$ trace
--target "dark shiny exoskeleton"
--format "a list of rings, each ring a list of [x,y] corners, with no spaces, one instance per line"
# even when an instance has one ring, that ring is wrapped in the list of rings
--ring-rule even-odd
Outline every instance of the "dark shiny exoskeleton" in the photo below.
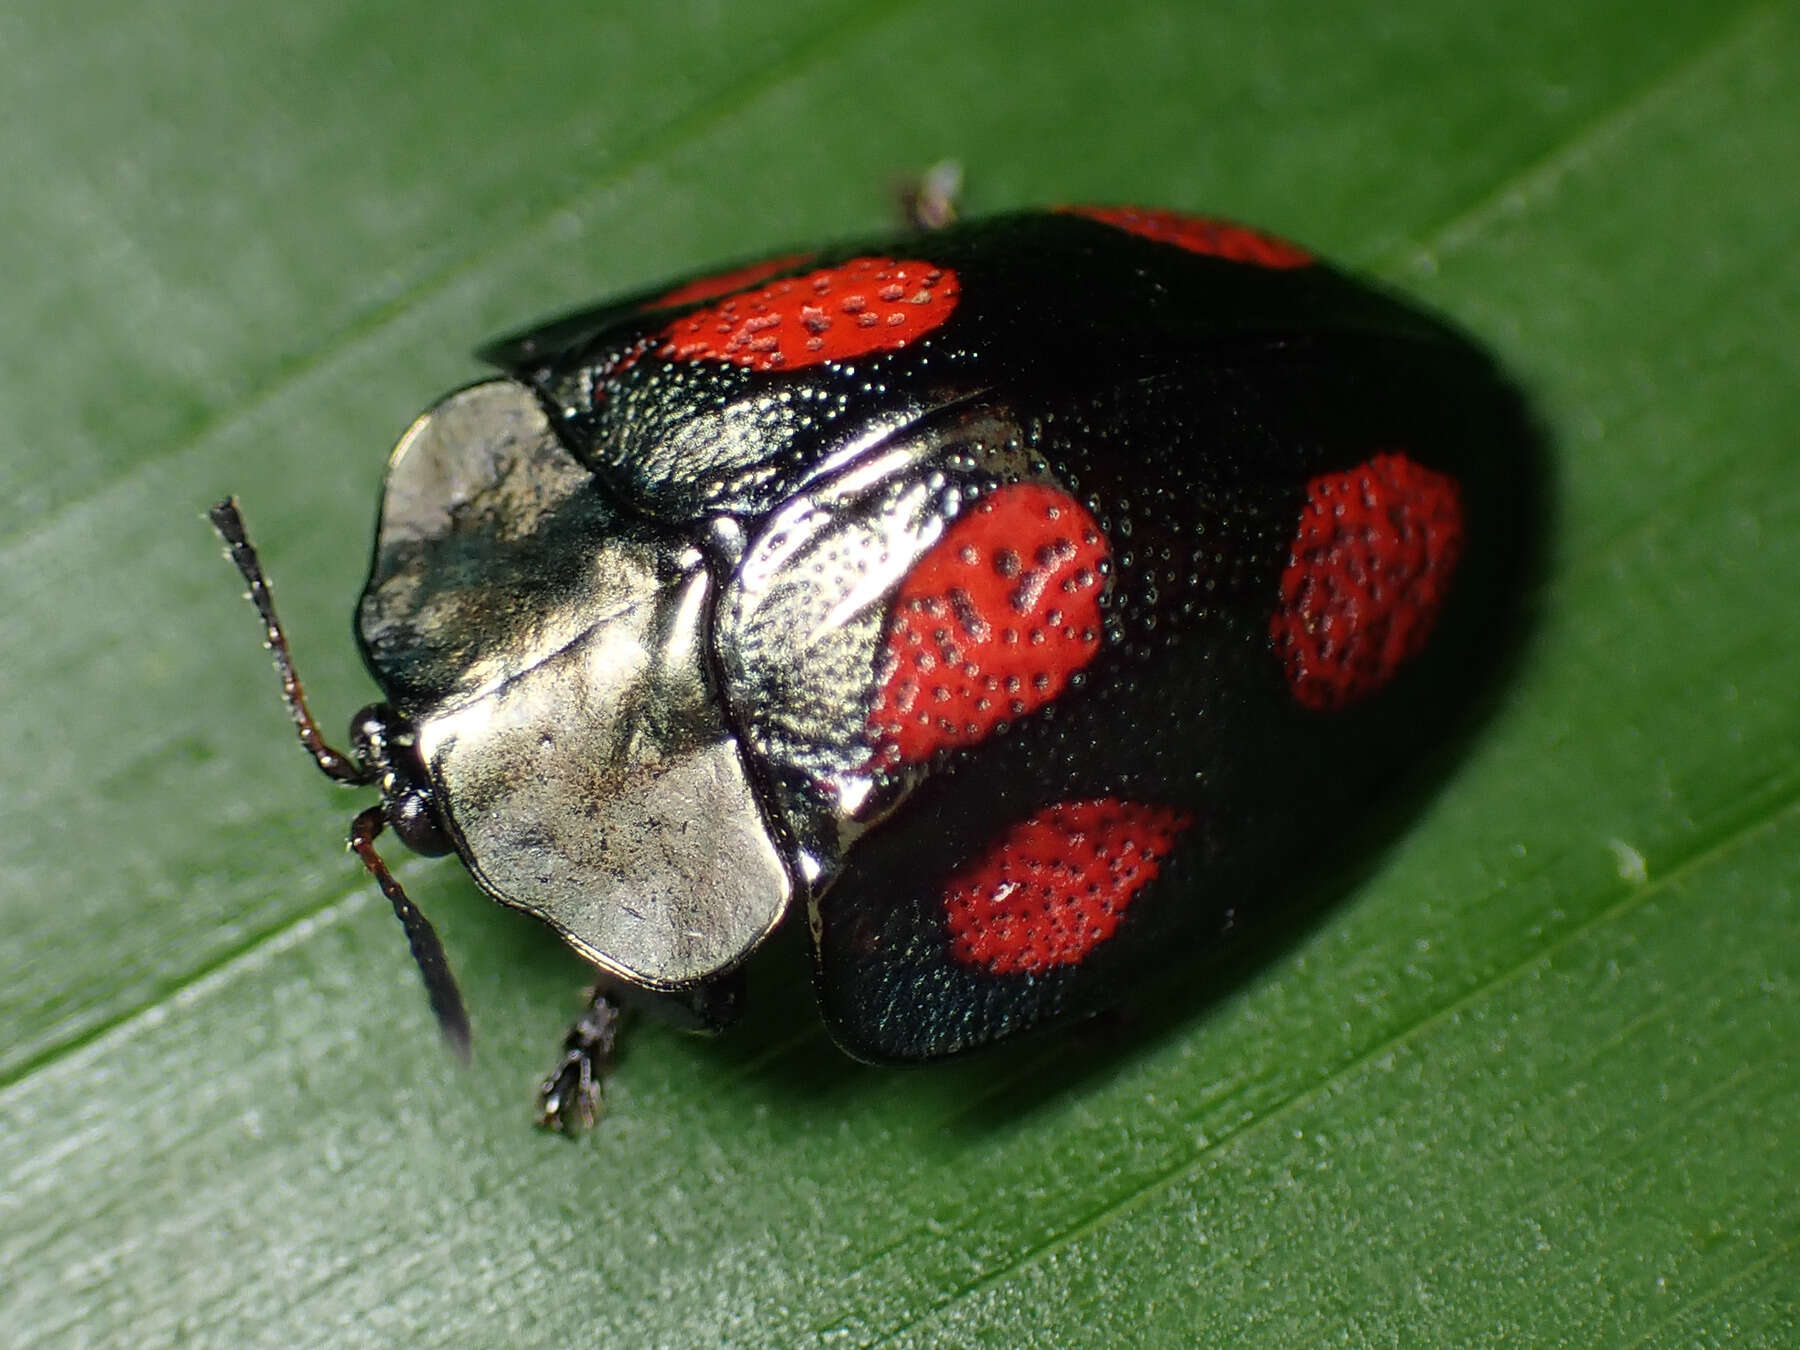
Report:
[[[833,1037],[854,1056],[881,1061],[935,1060],[1114,1004],[1153,968],[1196,957],[1338,856],[1389,784],[1442,735],[1479,686],[1530,566],[1538,484],[1521,406],[1482,354],[1439,321],[1320,264],[1291,243],[1222,222],[1155,211],[1074,209],[1018,215],[774,260],[571,316],[484,352],[505,374],[455,393],[420,418],[395,451],[357,631],[387,701],[378,723],[414,767],[386,800],[420,838],[448,840],[489,895],[546,919],[602,973],[604,992],[546,1091],[553,1124],[591,1109],[593,1063],[610,1043],[616,990],[659,991],[713,1025],[736,1011],[736,972],[786,914],[804,912],[814,933],[818,996]]]

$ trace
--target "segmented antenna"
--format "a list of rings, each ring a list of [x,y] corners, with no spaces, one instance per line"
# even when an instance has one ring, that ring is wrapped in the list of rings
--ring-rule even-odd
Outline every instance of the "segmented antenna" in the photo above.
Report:
[[[294,665],[285,632],[275,612],[272,595],[234,499],[227,499],[210,508],[209,519],[228,547],[229,557],[248,584],[250,596],[264,625],[267,641],[282,683],[283,697],[302,744],[323,773],[340,783],[359,787],[376,781],[377,769],[328,746],[309,708]],[[471,1034],[467,1014],[442,944],[430,922],[408,897],[373,846],[387,823],[384,805],[374,805],[355,816],[347,842],[387,898],[404,931],[443,1037],[465,1064],[470,1056]]]
[[[423,979],[430,1004],[444,1038],[465,1065],[470,1059],[471,1033],[467,1014],[444,949],[432,925],[406,894],[372,844],[387,823],[382,805],[365,809],[353,820],[348,839],[349,848],[355,852],[389,901],[406,934],[410,950]]]
[[[328,746],[309,708],[295,668],[285,633],[275,612],[271,592],[254,549],[248,540],[235,498],[228,498],[209,509],[209,520],[228,546],[228,556],[247,582],[250,598],[264,624],[266,639],[282,682],[283,698],[301,741],[322,772],[339,783],[365,785],[374,781],[373,769]]]

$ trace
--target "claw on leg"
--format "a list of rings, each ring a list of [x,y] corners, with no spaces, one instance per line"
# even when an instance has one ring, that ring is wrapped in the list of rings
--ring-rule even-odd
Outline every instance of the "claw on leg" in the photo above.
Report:
[[[562,1060],[540,1085],[538,1096],[538,1123],[544,1128],[573,1135],[593,1127],[602,1110],[601,1079],[612,1064],[615,1044],[623,1011],[619,1003],[603,989],[595,988],[583,1016],[574,1023],[565,1037]]]
[[[961,192],[963,175],[960,164],[955,161],[946,160],[932,166],[917,178],[904,184],[901,189],[901,207],[906,222],[913,227],[924,230],[938,230],[954,223],[957,217],[957,200]]]

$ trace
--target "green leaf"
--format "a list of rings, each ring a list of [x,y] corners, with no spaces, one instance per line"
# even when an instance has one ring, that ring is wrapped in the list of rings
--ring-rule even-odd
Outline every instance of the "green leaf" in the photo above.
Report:
[[[0,826],[0,1338],[15,1344],[442,1345],[1793,1344],[1800,1341],[1800,900],[1800,175],[1800,14],[1794,7],[1526,0],[1510,5],[992,5],[923,0],[476,6],[322,0],[302,7],[15,4],[0,20],[0,255],[8,320],[0,369],[0,638],[6,658]],[[1563,505],[1541,627],[1497,718],[1356,891],[1219,999],[1166,996],[1122,1045],[1067,1045],[906,1075],[850,1066],[825,1042],[791,948],[762,963],[749,1024],[716,1044],[642,1027],[596,1134],[573,1145],[531,1130],[529,1088],[572,1010],[579,968],[547,933],[483,900],[452,861],[401,865],[459,964],[479,1037],[471,1071],[442,1056],[393,919],[337,843],[352,808],[295,750],[249,615],[200,515],[214,497],[238,493],[271,569],[316,702],[335,725],[372,693],[346,633],[385,450],[416,410],[474,371],[476,340],[554,309],[728,258],[882,228],[898,179],[946,156],[966,165],[971,213],[1048,200],[1132,200],[1206,209],[1265,224],[1423,297],[1493,344],[1535,394],[1552,434]]]

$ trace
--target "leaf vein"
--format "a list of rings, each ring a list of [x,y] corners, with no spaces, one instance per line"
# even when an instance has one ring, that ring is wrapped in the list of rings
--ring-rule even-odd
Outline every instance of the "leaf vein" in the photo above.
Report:
[[[1676,94],[1687,79],[1731,58],[1742,45],[1753,44],[1761,29],[1771,23],[1781,7],[1773,3],[1750,3],[1732,13],[1716,30],[1713,38],[1660,72],[1633,93],[1571,129],[1531,165],[1500,180],[1462,210],[1426,232],[1423,243],[1395,251],[1374,265],[1373,271],[1390,277],[1407,269],[1433,271],[1437,257],[1468,247],[1490,224],[1552,190],[1563,178],[1621,139]]]

